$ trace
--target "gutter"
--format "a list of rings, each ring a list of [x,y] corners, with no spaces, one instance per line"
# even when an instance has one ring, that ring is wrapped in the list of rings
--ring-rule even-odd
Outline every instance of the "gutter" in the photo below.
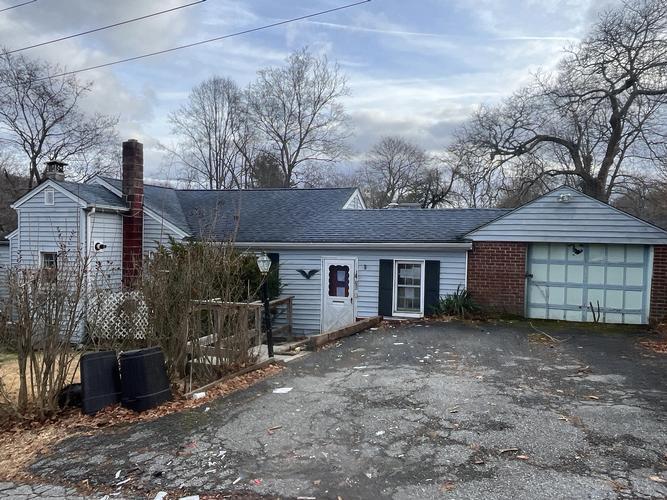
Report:
[[[468,250],[472,248],[472,242],[355,242],[351,243],[339,242],[233,242],[234,246],[246,248],[295,249],[402,249],[406,250],[415,249],[463,249]]]

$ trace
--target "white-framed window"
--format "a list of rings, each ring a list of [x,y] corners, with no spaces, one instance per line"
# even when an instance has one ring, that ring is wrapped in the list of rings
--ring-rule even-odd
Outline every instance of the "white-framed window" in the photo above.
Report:
[[[40,266],[42,269],[45,277],[45,281],[53,281],[56,279],[58,266],[58,252],[41,252],[41,259]]]
[[[394,269],[393,315],[399,317],[422,317],[424,313],[424,285],[425,261],[421,260],[394,260]]]
[[[55,190],[52,188],[46,188],[44,191],[44,204],[50,206],[56,205],[55,204]]]

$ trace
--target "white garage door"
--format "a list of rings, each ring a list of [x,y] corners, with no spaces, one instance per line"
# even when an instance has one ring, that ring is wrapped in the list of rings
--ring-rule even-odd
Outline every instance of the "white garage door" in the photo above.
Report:
[[[528,257],[527,304],[527,316],[531,318],[543,318],[576,321],[594,321],[597,317],[600,322],[613,323],[647,323],[649,275],[649,247],[640,245],[562,244],[536,244],[530,244]]]

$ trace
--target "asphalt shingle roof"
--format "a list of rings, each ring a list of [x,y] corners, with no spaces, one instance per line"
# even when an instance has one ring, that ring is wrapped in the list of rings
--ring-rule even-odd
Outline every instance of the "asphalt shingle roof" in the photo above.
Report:
[[[144,205],[161,216],[166,220],[189,232],[188,223],[182,210],[178,197],[176,189],[148,184],[144,184]],[[117,189],[122,191],[122,180],[113,178],[101,177],[107,182]]]
[[[357,210],[342,208],[356,188],[285,189],[213,190],[180,190],[146,184],[144,188],[144,200],[146,206],[195,237],[223,241],[233,238],[238,242],[295,242],[304,243],[345,242],[354,243],[403,242],[428,243],[461,241],[466,233],[507,213],[506,209],[406,209],[402,208]],[[104,178],[115,187],[121,190],[121,180]]]
[[[121,198],[102,186],[94,184],[89,184],[64,181],[56,181],[57,184],[89,204],[96,205],[102,205],[121,209],[126,208]]]
[[[458,241],[469,231],[506,213],[504,209],[402,209],[344,210],[343,206],[354,192],[354,188],[332,189],[291,189],[224,191],[179,191],[178,195],[193,235],[220,240],[228,239],[236,231],[235,240],[239,242],[302,242],[306,243],[337,242],[439,242]]]

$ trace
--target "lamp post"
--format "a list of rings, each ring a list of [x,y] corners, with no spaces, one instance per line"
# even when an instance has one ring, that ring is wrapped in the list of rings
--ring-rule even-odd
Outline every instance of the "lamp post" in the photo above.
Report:
[[[269,300],[268,279],[268,275],[271,265],[271,259],[263,252],[257,256],[257,264],[263,279],[262,286],[262,297],[264,308],[264,313],[267,336],[267,341],[268,355],[271,359],[274,355],[273,346],[272,329],[271,324]]]

